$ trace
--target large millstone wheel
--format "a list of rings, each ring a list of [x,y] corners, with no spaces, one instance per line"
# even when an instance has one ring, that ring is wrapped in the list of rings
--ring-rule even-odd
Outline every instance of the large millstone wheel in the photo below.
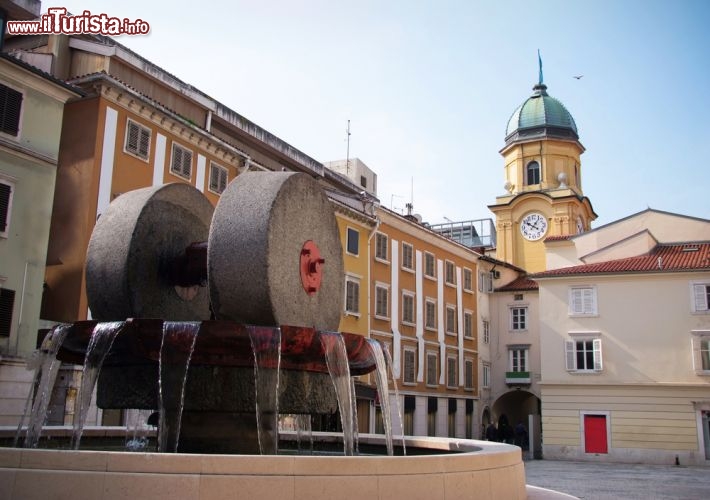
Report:
[[[266,325],[284,324],[314,327],[321,330],[336,330],[339,324],[343,298],[343,259],[337,224],[332,206],[323,191],[314,179],[303,173],[248,172],[237,177],[222,194],[214,214],[208,240],[208,280],[213,311],[217,319],[229,319],[251,324]],[[304,281],[303,257],[311,258],[312,287]]]
[[[119,321],[128,318],[161,318],[174,321],[205,320],[210,319],[209,294],[206,288],[195,286],[187,290],[177,286],[170,279],[172,265],[191,243],[206,241],[214,208],[205,196],[190,185],[176,183],[130,191],[116,198],[98,220],[92,234],[87,252],[86,279],[88,301],[93,318],[104,321]]]

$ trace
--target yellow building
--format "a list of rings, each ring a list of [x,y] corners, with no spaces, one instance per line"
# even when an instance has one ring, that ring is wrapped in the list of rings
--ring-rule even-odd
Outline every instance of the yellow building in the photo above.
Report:
[[[516,109],[507,124],[505,145],[500,152],[504,160],[505,188],[506,194],[497,197],[495,204],[488,206],[496,216],[497,246],[496,257],[531,272],[546,270],[545,238],[581,233],[590,229],[590,223],[597,217],[588,198],[584,196],[582,186],[582,167],[580,157],[584,149],[579,139],[574,119],[561,102],[547,94],[547,87],[541,80],[533,88],[533,94]]]

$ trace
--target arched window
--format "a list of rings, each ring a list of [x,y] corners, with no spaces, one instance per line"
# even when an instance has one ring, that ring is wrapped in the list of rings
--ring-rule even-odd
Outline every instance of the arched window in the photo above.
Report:
[[[531,161],[526,168],[526,185],[535,185],[540,183],[540,167],[538,161]]]

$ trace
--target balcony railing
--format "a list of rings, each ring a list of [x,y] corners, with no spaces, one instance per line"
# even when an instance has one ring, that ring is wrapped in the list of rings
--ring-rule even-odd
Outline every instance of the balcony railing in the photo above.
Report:
[[[506,372],[506,385],[529,385],[531,382],[530,372]]]

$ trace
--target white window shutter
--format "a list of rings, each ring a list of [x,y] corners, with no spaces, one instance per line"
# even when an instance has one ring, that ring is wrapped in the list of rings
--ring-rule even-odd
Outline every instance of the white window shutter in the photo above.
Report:
[[[565,347],[566,371],[576,371],[575,360],[575,342],[570,340],[565,340]]]
[[[699,339],[691,337],[691,343],[692,365],[693,369],[696,373],[700,371],[701,366],[700,351],[700,343]]]
[[[694,311],[708,311],[707,295],[706,290],[707,285],[703,284],[695,284],[693,288],[694,288]]]
[[[603,367],[602,360],[602,339],[594,339],[593,342],[594,369],[596,371],[602,371]]]
[[[587,289],[582,289],[583,313],[588,314],[596,314],[596,307],[595,292],[594,288],[585,288]]]

